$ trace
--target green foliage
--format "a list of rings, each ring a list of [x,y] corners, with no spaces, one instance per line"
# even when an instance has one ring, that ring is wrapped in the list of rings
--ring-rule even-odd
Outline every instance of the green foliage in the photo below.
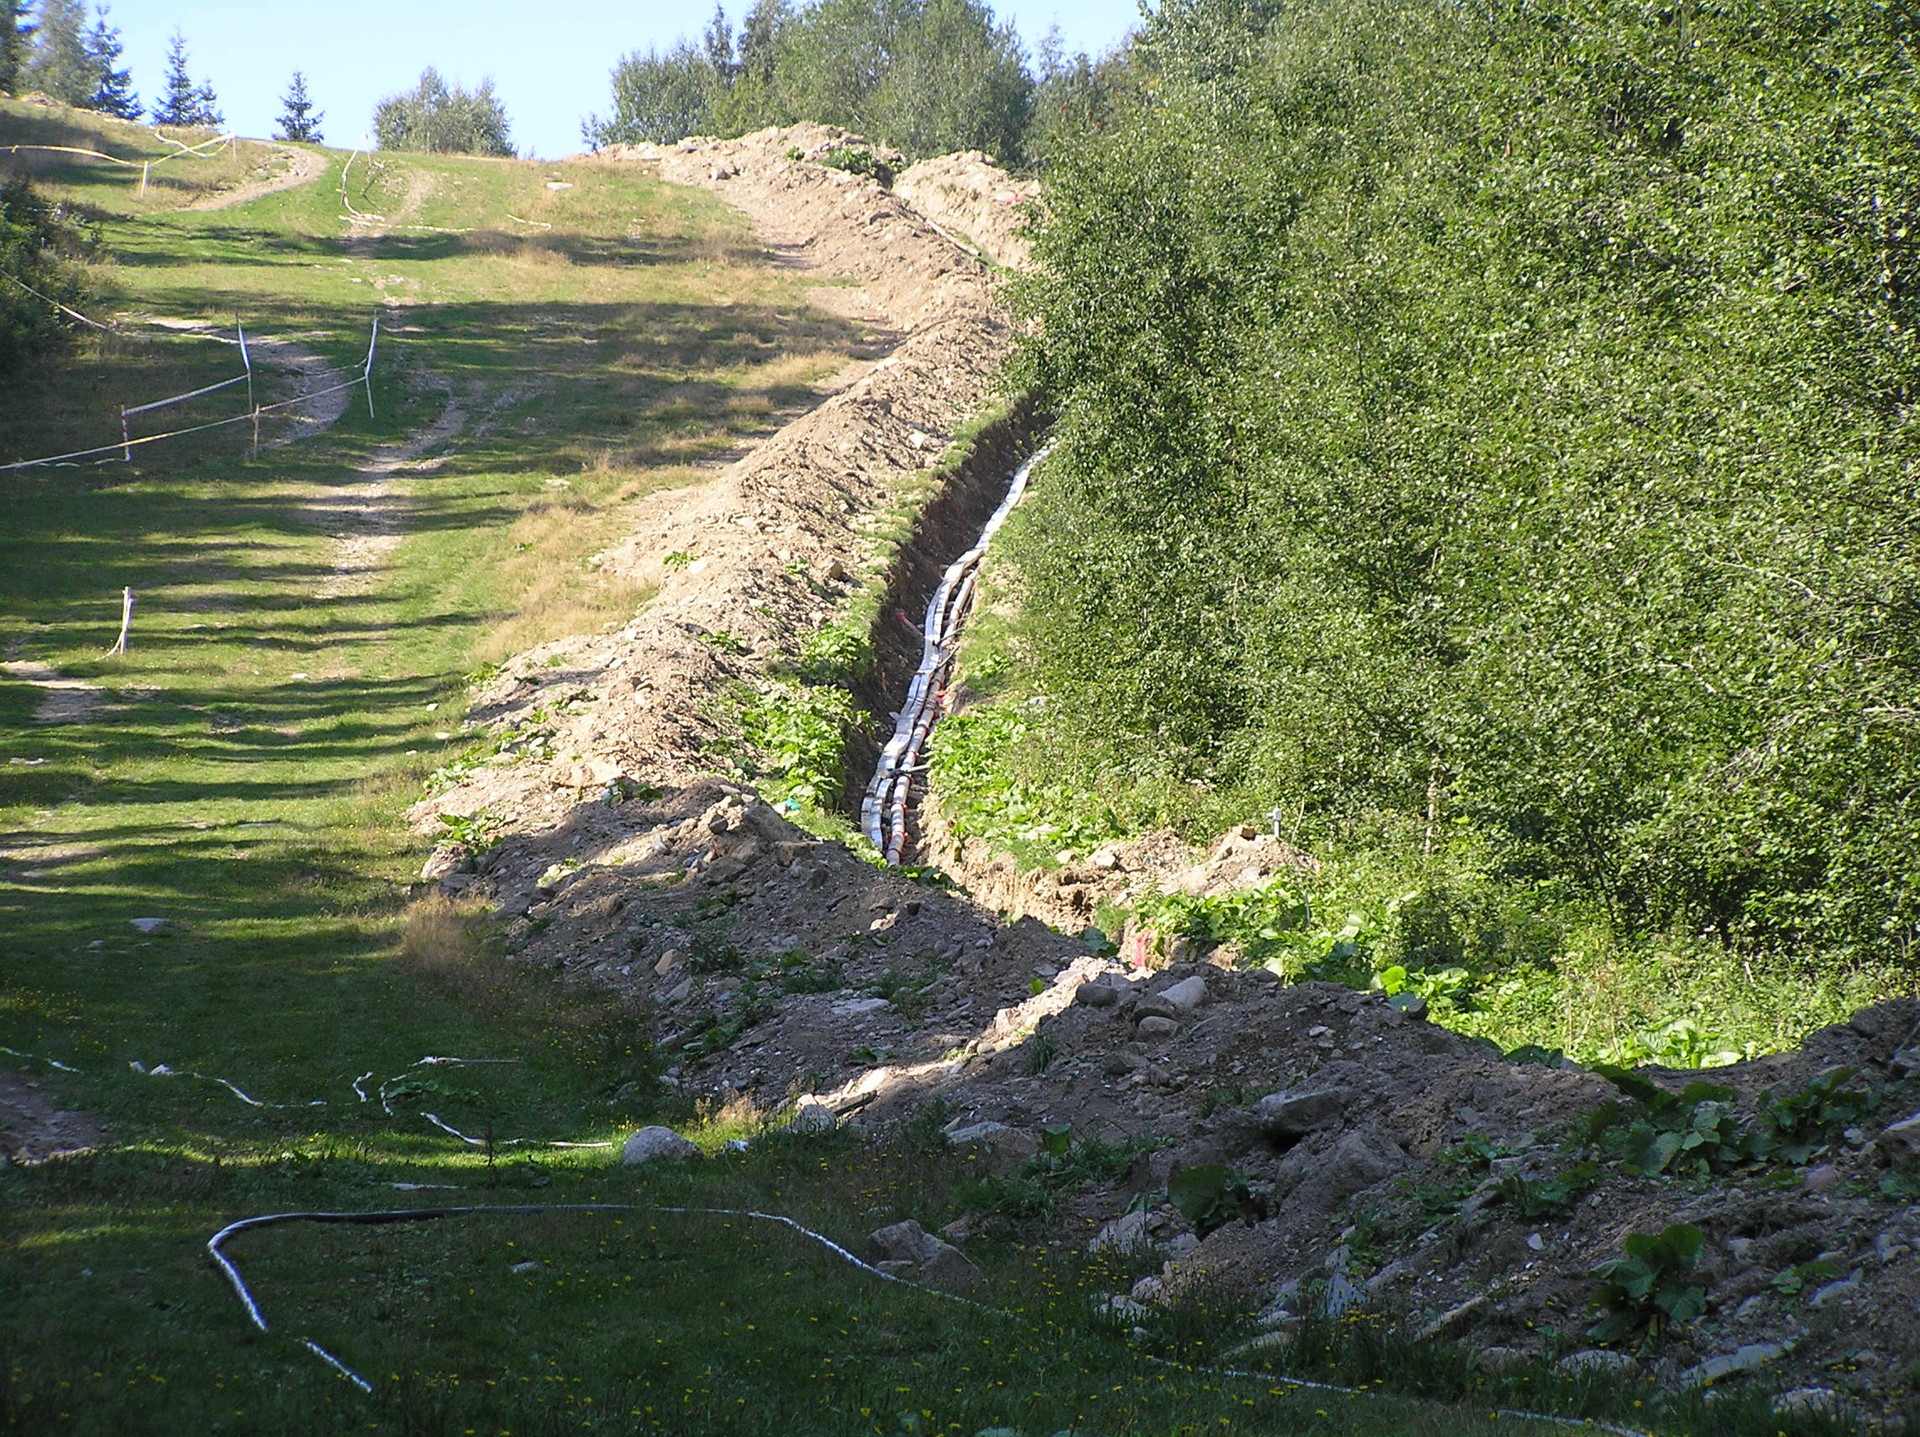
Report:
[[[304,74],[296,69],[281,101],[282,111],[276,122],[276,139],[316,144],[323,143],[322,123],[325,114],[315,108],[308,94]]]
[[[1594,1068],[1632,1098],[1631,1106],[1604,1108],[1589,1121],[1585,1132],[1628,1172],[1649,1176],[1665,1173],[1703,1177],[1762,1160],[1771,1152],[1767,1136],[1740,1119],[1731,1089],[1703,1082],[1690,1083],[1676,1096],[1626,1070],[1599,1063]]]
[[[875,660],[870,626],[854,615],[846,619],[824,625],[805,640],[801,653],[801,675],[810,684],[846,688],[862,682],[870,675]]]
[[[732,691],[728,715],[734,734],[725,746],[742,776],[755,781],[769,801],[805,810],[823,810],[835,801],[845,781],[845,747],[848,736],[861,722],[850,696],[840,689],[799,683],[772,682],[759,693],[741,684]]]
[[[1256,1220],[1264,1214],[1264,1208],[1244,1177],[1226,1165],[1215,1163],[1183,1168],[1168,1179],[1167,1199],[1193,1226],[1196,1234],[1203,1239],[1216,1229],[1242,1219]]]
[[[1511,1174],[1501,1180],[1495,1190],[1499,1198],[1518,1216],[1526,1220],[1565,1216],[1582,1195],[1597,1182],[1600,1170],[1597,1164],[1585,1161],[1575,1164],[1554,1179],[1529,1179],[1518,1173]]]
[[[1600,1284],[1591,1302],[1603,1315],[1587,1331],[1595,1341],[1612,1343],[1643,1331],[1656,1340],[1668,1326],[1690,1322],[1705,1310],[1705,1289],[1688,1281],[1705,1247],[1701,1230],[1689,1224],[1674,1224],[1656,1235],[1632,1232],[1624,1240],[1625,1256],[1604,1262],[1592,1272]]]
[[[186,126],[216,127],[224,122],[210,81],[195,85],[187,69],[187,50],[183,35],[177,29],[170,35],[164,89],[153,110],[155,124]]]
[[[413,89],[388,96],[377,104],[372,124],[379,149],[510,157],[514,154],[508,118],[488,76],[472,91],[445,81],[433,67],[426,68]]]
[[[1370,832],[1425,851],[1460,835],[1503,881],[1553,884],[1625,935],[1697,934],[1757,961],[1815,954],[1831,969],[1904,962],[1920,924],[1920,884],[1910,859],[1920,805],[1920,732],[1910,699],[1920,672],[1920,519],[1905,498],[1919,439],[1904,416],[1920,381],[1920,188],[1911,184],[1903,17],[1868,5],[1699,8],[1680,46],[1666,11],[1592,1],[1471,6],[1319,0],[1286,8],[1198,2],[1159,10],[1144,47],[1162,53],[1156,102],[1128,110],[1057,166],[1035,274],[1023,283],[1026,378],[1061,418],[1056,454],[1009,539],[1031,614],[1026,639],[1048,709],[1024,718],[1058,774],[1126,811],[1130,792],[1187,793],[1187,811],[1299,812],[1301,837],[1317,845]]]
[[[670,143],[690,134],[732,135],[800,119],[847,127],[895,146],[915,158],[964,149],[981,149],[1014,162],[1021,154],[1032,86],[1012,27],[996,27],[990,10],[976,0],[820,0],[794,11],[779,0],[762,0],[746,17],[735,44],[719,11],[700,44],[688,40],[622,57],[612,73],[613,112],[588,116],[582,130],[591,147],[648,141]],[[883,167],[858,169],[887,182]]]
[[[827,167],[873,178],[884,187],[890,187],[893,177],[891,169],[869,149],[858,147],[839,147],[828,150],[818,161]]]
[[[1760,1117],[1776,1153],[1790,1163],[1804,1164],[1827,1145],[1834,1133],[1865,1118],[1874,1107],[1871,1094],[1845,1086],[1860,1073],[1855,1067],[1838,1067],[1815,1077],[1797,1091],[1776,1097],[1771,1089],[1762,1097]]]
[[[447,812],[439,814],[442,841],[453,844],[476,856],[489,851],[501,842],[501,822],[498,816],[487,810],[481,810],[469,815]]]
[[[23,178],[0,181],[0,375],[17,368],[31,358],[57,346],[71,330],[73,322],[59,306],[76,306],[85,299],[77,272],[67,257],[85,252],[89,239],[69,220],[40,198]]]

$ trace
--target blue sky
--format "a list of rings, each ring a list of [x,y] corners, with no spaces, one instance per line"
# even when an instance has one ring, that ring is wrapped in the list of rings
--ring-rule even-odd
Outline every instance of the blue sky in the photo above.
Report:
[[[516,144],[549,159],[581,149],[579,122],[588,111],[609,109],[608,76],[619,55],[699,31],[711,13],[711,0],[669,4],[574,3],[554,8],[495,0],[346,0],[296,5],[273,0],[120,0],[109,5],[109,22],[121,29],[137,92],[145,104],[160,90],[168,37],[177,26],[185,36],[194,80],[211,80],[230,126],[249,136],[269,134],[288,80],[296,68],[306,75],[310,94],[323,112],[326,141],[350,146],[369,128],[372,109],[380,97],[409,87],[426,65],[470,86],[490,74],[507,107]],[[1118,41],[1137,19],[1135,0],[1006,0],[994,7],[1001,20],[1011,20],[1031,49],[1056,22],[1069,50],[1102,51]],[[736,25],[749,0],[729,0],[728,13]]]

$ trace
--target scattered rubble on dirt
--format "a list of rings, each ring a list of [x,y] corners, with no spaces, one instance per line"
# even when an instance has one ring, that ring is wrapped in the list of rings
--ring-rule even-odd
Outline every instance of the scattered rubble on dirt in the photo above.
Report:
[[[472,716],[497,742],[412,815],[423,834],[491,814],[502,841],[437,848],[422,880],[497,909],[513,959],[621,990],[649,1015],[669,1083],[690,1095],[793,1115],[786,1131],[885,1131],[910,1118],[944,1121],[949,1142],[1012,1182],[1066,1143],[1103,1142],[1123,1155],[1124,1177],[1064,1194],[1052,1222],[1060,1240],[1156,1253],[1165,1265],[1107,1302],[1121,1316],[1200,1292],[1236,1295],[1269,1335],[1316,1316],[1377,1311],[1432,1339],[1462,1342],[1487,1370],[1531,1360],[1640,1375],[1672,1387],[1756,1381],[1793,1389],[1782,1410],[1850,1401],[1879,1414],[1908,1398],[1920,1357],[1920,1092],[1920,1001],[1888,1004],[1812,1036],[1800,1050],[1698,1075],[1640,1069],[1640,1088],[1544,1054],[1507,1056],[1378,996],[1236,968],[1230,952],[1198,952],[1130,932],[1118,952],[1074,938],[1098,909],[1158,892],[1221,893],[1315,863],[1277,838],[1247,827],[1197,851],[1169,833],[1108,845],[1037,875],[934,829],[929,845],[968,894],[872,866],[845,845],[806,834],[747,789],[705,771],[706,708],[726,684],[758,678],[831,614],[876,552],[865,526],[985,398],[1009,340],[984,271],[874,181],[793,159],[849,137],[813,128],[615,153],[729,196],[827,276],[849,276],[904,335],[888,359],[703,488],[665,498],[605,563],[661,587],[657,599],[620,632],[551,643],[510,663],[481,692]],[[1596,1266],[1621,1256],[1625,1239],[1698,1228],[1702,1250],[1674,1271],[1698,1289],[1698,1312],[1648,1347],[1590,1339]],[[967,1286],[970,1263],[943,1239],[907,1223],[874,1235],[875,1254],[898,1275]],[[636,1135],[629,1161],[686,1151],[656,1133]],[[1797,1139],[1762,1151],[1749,1138],[1797,1122]],[[999,1220],[987,1209],[942,1234],[956,1241]]]

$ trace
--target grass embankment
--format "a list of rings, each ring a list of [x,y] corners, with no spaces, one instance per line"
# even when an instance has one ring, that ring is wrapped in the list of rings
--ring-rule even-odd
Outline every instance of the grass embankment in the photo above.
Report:
[[[607,593],[581,564],[630,503],[769,424],[866,340],[807,309],[792,279],[768,269],[728,211],[627,169],[395,157],[354,164],[353,206],[389,223],[360,233],[341,222],[339,153],[318,182],[223,212],[187,213],[132,196],[137,172],[76,161],[38,166],[38,182],[99,226],[95,309],[121,328],[11,387],[0,413],[0,458],[55,452],[114,438],[118,408],[228,377],[234,351],[132,317],[228,321],[354,362],[376,311],[389,321],[372,417],[357,403],[325,437],[251,456],[244,427],[142,449],[133,464],[35,470],[0,476],[0,596],[8,657],[91,682],[97,707],[80,722],[38,727],[34,686],[0,677],[0,934],[0,1059],[42,1097],[100,1120],[106,1138],[92,1155],[1,1171],[0,1427],[34,1433],[694,1431],[792,1433],[974,1430],[1001,1421],[1037,1430],[1474,1431],[1484,1424],[1402,1405],[1277,1395],[1148,1365],[1087,1318],[1083,1291],[1112,1283],[1045,1246],[981,1245],[1007,1320],[871,1281],[781,1233],[708,1219],[570,1216],[386,1229],[278,1229],[233,1244],[276,1330],[257,1338],[202,1249],[214,1228],[260,1210],[373,1208],[443,1201],[685,1201],[792,1211],[852,1245],[880,1221],[957,1212],[952,1165],[909,1149],[881,1159],[843,1140],[772,1147],[692,1174],[627,1172],[603,1149],[541,1146],[611,1141],[649,1113],[648,1058],[619,1009],[536,983],[442,982],[403,955],[401,887],[420,858],[398,815],[457,738],[465,671],[534,638],[627,612],[637,596]],[[454,399],[468,416],[429,469],[395,474],[400,539],[370,574],[341,575],[339,537],[361,531],[360,467],[441,419]],[[6,103],[0,140],[68,139],[87,119]],[[319,1340],[375,1382],[369,1400],[295,1343]],[[129,655],[107,660],[123,585],[139,596]],[[417,921],[414,946],[442,957],[467,940]],[[476,1148],[429,1124],[423,1110],[495,1145]],[[479,1067],[416,1066],[425,1055],[504,1060]],[[218,398],[176,413],[202,421],[237,409]],[[110,126],[129,155],[163,148]]]
[[[1470,12],[1454,5],[1320,0],[1213,30],[1166,15],[1149,32],[1166,83],[1050,175],[1047,228],[1027,286],[1029,380],[1061,421],[1056,452],[1007,542],[1024,611],[1004,706],[944,733],[937,779],[958,827],[1042,856],[1164,823],[1198,834],[1270,818],[1329,868],[1257,901],[1155,916],[1291,972],[1422,987],[1474,1030],[1594,1056],[1684,1064],[1781,1047],[1857,1005],[1913,990],[1920,898],[1913,860],[1920,771],[1911,398],[1920,375],[1912,277],[1919,262],[1905,21],[1867,4],[1650,11],[1605,0]]]

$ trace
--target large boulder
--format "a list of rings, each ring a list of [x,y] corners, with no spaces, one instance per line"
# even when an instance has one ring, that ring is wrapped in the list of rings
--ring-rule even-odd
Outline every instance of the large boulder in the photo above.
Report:
[[[879,1229],[869,1235],[869,1247],[877,1265],[884,1271],[932,1286],[953,1290],[973,1289],[986,1283],[984,1274],[956,1248],[924,1230],[917,1221],[909,1219]]]
[[[662,1126],[650,1126],[640,1129],[628,1138],[622,1149],[622,1162],[627,1165],[640,1165],[662,1159],[683,1159],[698,1156],[700,1151],[697,1146],[670,1128]]]

